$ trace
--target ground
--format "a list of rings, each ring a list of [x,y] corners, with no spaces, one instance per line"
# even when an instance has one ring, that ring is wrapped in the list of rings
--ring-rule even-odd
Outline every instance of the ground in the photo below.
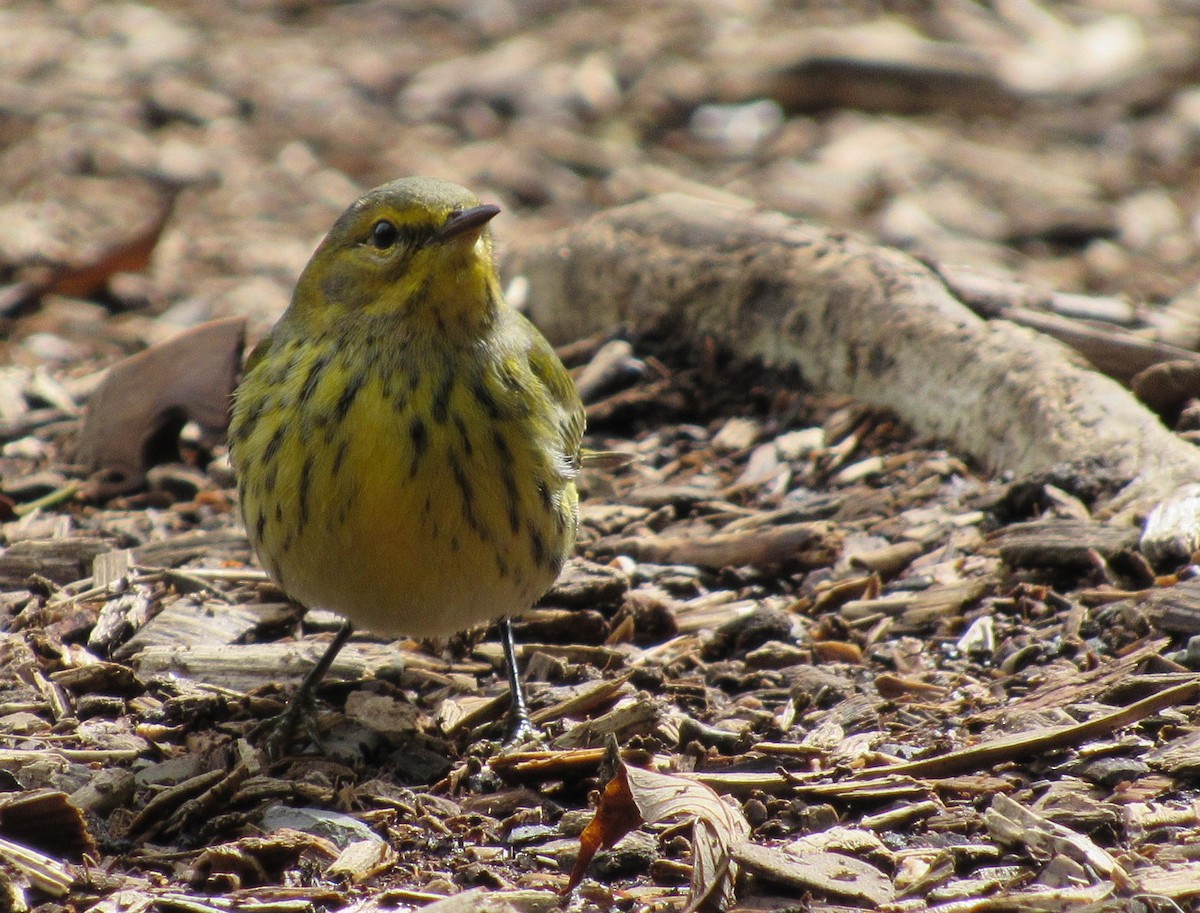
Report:
[[[338,621],[291,605],[258,569],[240,525],[221,424],[243,343],[259,340],[286,306],[297,275],[333,218],[364,189],[408,173],[452,178],[504,207],[494,224],[512,299],[522,298],[508,249],[665,190],[743,202],[1028,287],[1031,302],[1071,305],[1053,317],[1188,356],[1200,341],[1200,23],[1186,3],[792,4],[761,2],[163,2],[14,2],[0,10],[0,508],[0,887],[11,910],[396,910],[684,909],[694,880],[726,909],[1193,909],[1200,894],[1196,861],[1197,597],[1190,560],[1140,552],[1137,526],[1095,519],[1122,481],[1066,469],[1034,478],[991,476],[947,442],[922,439],[885,409],[806,387],[802,372],[771,371],[699,339],[638,338],[618,325],[585,340],[553,339],[586,394],[590,447],[632,454],[625,466],[585,470],[579,556],[517,630],[542,743],[500,751],[506,692],[495,631],[470,632],[446,645],[356,637],[321,692],[320,740],[275,763],[257,751],[253,725],[277,710]],[[1185,438],[1197,430],[1197,384],[1184,378],[1156,407]],[[602,823],[620,844],[597,855],[566,894],[603,789]]]

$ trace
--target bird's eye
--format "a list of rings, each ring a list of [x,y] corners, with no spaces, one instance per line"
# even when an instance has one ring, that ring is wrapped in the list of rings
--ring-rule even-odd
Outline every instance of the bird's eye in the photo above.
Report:
[[[386,250],[395,244],[399,236],[399,230],[394,224],[386,220],[380,220],[373,225],[370,238],[371,244],[379,250]]]

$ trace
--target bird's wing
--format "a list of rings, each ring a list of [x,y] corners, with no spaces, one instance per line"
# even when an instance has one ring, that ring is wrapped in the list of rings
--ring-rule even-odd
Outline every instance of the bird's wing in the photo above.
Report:
[[[577,470],[580,462],[581,444],[586,422],[584,408],[573,380],[547,341],[535,331],[529,354],[530,368],[545,386],[548,393],[558,407],[559,413],[558,425],[564,454]]]

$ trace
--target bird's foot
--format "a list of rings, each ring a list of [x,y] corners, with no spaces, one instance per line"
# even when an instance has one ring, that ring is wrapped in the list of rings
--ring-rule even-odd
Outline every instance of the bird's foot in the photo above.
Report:
[[[293,746],[297,732],[301,727],[317,746],[321,745],[315,694],[317,688],[337,655],[353,633],[352,624],[346,620],[341,626],[318,661],[305,677],[291,701],[282,713],[261,722],[251,731],[250,739],[261,747],[272,760],[277,760],[285,755]]]
[[[271,760],[278,761],[289,753],[296,744],[298,735],[302,732],[317,745],[321,744],[318,723],[319,715],[315,699],[311,692],[302,689],[293,698],[282,712],[259,722],[250,730],[249,740],[262,749]]]
[[[519,712],[514,708],[510,713],[506,729],[506,733],[502,747],[502,751],[512,751],[529,742],[544,742],[545,734],[533,724],[523,706]]]

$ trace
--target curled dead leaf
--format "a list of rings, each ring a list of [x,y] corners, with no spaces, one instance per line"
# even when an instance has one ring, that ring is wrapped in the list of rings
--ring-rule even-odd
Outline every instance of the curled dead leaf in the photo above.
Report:
[[[230,398],[237,380],[244,340],[245,318],[236,317],[211,321],[190,329],[167,341],[114,364],[90,401],[85,415],[80,444],[81,456],[96,472],[104,471],[112,480],[103,494],[111,494],[139,484],[149,466],[162,461],[159,451],[173,449],[178,432],[189,419],[210,431],[222,431],[227,425]]]
[[[599,849],[610,847],[636,827],[674,820],[693,819],[693,866],[690,897],[686,912],[702,908],[724,909],[732,902],[736,868],[730,861],[730,848],[750,836],[750,827],[741,812],[727,804],[711,788],[688,778],[629,766],[621,762],[601,795],[595,816],[581,834],[580,853],[565,890],[569,892],[579,884],[591,860]]]
[[[45,290],[55,294],[78,298],[88,298],[101,291],[115,273],[141,272],[149,266],[151,256],[174,208],[175,194],[163,198],[158,209],[146,224],[130,235],[95,250],[85,259],[62,267],[54,272]]]

